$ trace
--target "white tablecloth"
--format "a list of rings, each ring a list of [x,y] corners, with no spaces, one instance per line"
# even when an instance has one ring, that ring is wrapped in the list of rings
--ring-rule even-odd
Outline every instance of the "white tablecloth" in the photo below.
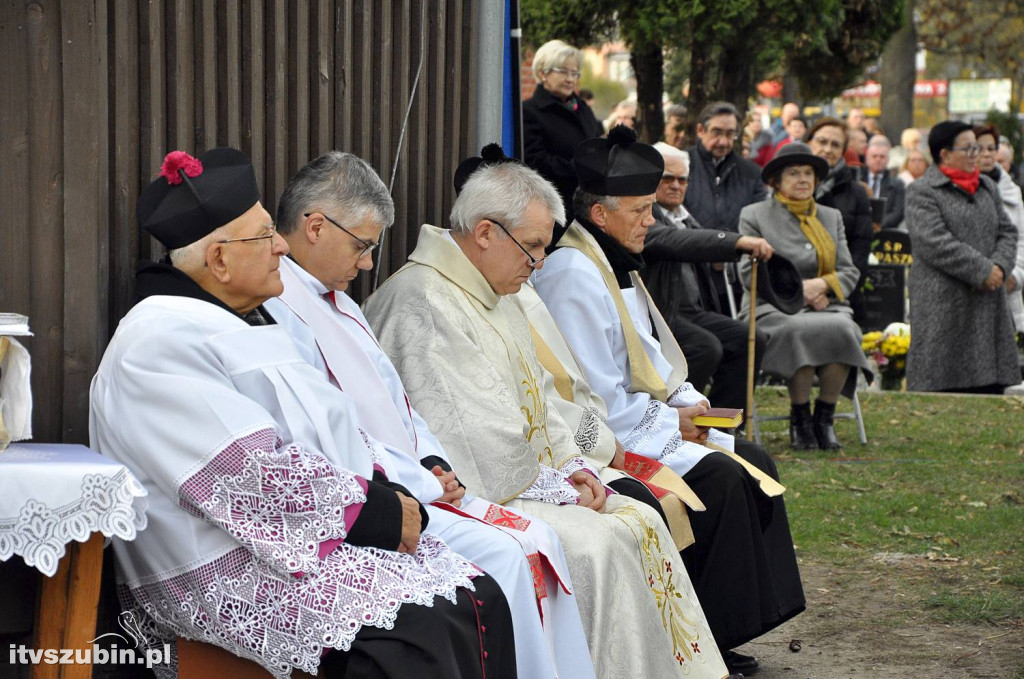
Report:
[[[105,536],[131,540],[146,526],[146,490],[124,465],[108,459],[81,445],[57,444],[13,444],[0,454],[0,561],[5,561],[15,554],[47,576],[52,576],[70,541],[86,542],[93,532],[102,532]]]

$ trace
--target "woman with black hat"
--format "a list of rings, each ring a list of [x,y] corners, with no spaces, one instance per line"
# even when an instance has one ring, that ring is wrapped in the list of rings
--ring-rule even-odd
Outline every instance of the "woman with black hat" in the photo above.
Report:
[[[907,363],[908,387],[913,390],[1002,393],[1005,387],[1020,382],[1020,373],[1004,279],[1012,273],[1016,252],[1017,231],[1002,204],[998,186],[987,176],[979,174],[978,161],[980,149],[971,125],[957,121],[946,121],[933,126],[927,142],[936,164],[907,189],[906,219],[915,257],[909,278],[912,337]]]
[[[774,198],[745,207],[740,215],[739,233],[767,239],[775,251],[772,262],[780,255],[792,263],[801,280],[803,299],[798,309],[782,309],[774,291],[779,281],[759,283],[759,296],[755,310],[758,325],[770,335],[762,366],[763,371],[786,378],[791,403],[790,426],[791,445],[798,449],[840,449],[833,427],[835,403],[851,375],[850,367],[869,367],[861,348],[861,331],[854,321],[848,299],[860,275],[847,247],[841,212],[814,202],[816,185],[829,174],[829,164],[803,143],[795,142],[783,147],[762,171],[762,178],[774,191]],[[741,261],[741,277],[748,289],[744,296],[742,314],[749,314],[751,303],[749,292],[751,264],[748,256]],[[808,398],[816,374],[820,383],[813,416]]]

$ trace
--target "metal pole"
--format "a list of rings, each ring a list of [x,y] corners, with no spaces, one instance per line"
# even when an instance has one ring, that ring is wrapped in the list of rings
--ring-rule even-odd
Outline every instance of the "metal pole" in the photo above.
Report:
[[[478,60],[476,83],[476,119],[475,140],[472,148],[467,149],[468,155],[476,155],[485,144],[492,143],[500,143],[502,136],[502,93],[504,69],[505,15],[505,0],[477,0],[478,4],[475,41]]]
[[[756,349],[756,317],[757,295],[757,270],[758,262],[757,258],[752,258],[750,292],[748,346],[746,416],[748,420],[746,424],[746,437],[748,441],[753,441],[755,424],[749,420],[754,414],[755,353]]]

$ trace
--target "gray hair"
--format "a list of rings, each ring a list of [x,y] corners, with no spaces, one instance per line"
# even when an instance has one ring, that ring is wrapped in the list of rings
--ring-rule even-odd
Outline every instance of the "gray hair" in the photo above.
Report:
[[[665,160],[673,159],[681,161],[689,173],[690,165],[690,158],[688,153],[666,143],[659,141],[653,145],[659,152]]]
[[[513,162],[483,165],[470,176],[455,201],[450,214],[450,224],[453,232],[459,234],[469,234],[480,221],[487,219],[499,220],[509,231],[521,227],[525,213],[531,203],[537,202],[549,210],[554,221],[562,224],[565,220],[565,211],[560,197],[553,185],[527,166]]]
[[[219,240],[227,239],[230,235],[227,228],[224,224],[197,241],[182,247],[170,250],[168,256],[172,266],[188,274],[195,274],[204,267],[206,262],[206,253],[210,245]]]
[[[395,214],[394,203],[384,183],[368,163],[355,155],[337,151],[331,151],[310,162],[299,171],[286,187],[280,199],[277,214],[277,225],[279,233],[288,234],[293,232],[304,213],[311,211],[330,211],[335,219],[341,219],[341,214],[359,221],[368,215],[385,228],[393,223]]]
[[[545,72],[554,67],[562,67],[571,59],[575,59],[577,63],[577,68],[581,70],[583,65],[582,51],[560,40],[551,40],[542,45],[534,55],[532,66],[534,76],[539,82],[541,73]]]
[[[702,109],[699,115],[699,122],[702,127],[706,127],[709,120],[714,117],[722,115],[731,115],[735,117],[738,125],[742,124],[742,119],[736,107],[731,103],[724,101],[717,101],[709,104]]]
[[[869,149],[871,146],[884,148],[887,150],[892,150],[892,144],[886,136],[880,134],[876,134],[871,137],[868,144]]]
[[[582,217],[589,221],[590,219],[590,212],[593,205],[600,204],[609,210],[614,210],[618,209],[620,202],[620,198],[615,196],[609,196],[594,194],[584,191],[583,189],[577,188],[573,197],[573,210],[577,218]]]
[[[687,111],[687,107],[681,104],[674,104],[669,106],[665,113],[665,118],[672,117],[685,118]]]

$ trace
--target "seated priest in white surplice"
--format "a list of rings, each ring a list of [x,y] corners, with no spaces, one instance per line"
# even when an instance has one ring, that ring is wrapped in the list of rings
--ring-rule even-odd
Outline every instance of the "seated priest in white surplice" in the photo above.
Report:
[[[210,643],[259,664],[276,677],[288,677],[294,669],[330,677],[515,677],[515,650],[509,606],[496,583],[437,537],[423,532],[428,517],[411,493],[387,478],[395,475],[392,463],[361,434],[354,404],[304,361],[286,330],[276,325],[260,304],[283,291],[278,266],[289,249],[261,204],[253,167],[243,152],[224,148],[194,158],[180,151],[168,155],[160,176],[143,191],[136,211],[141,227],[169,249],[169,263],[143,263],[136,280],[137,305],[120,322],[91,387],[90,435],[92,448],[127,465],[149,491],[148,526],[133,542],[113,542],[122,599],[141,622],[149,644],[173,643],[179,637]]]
[[[735,673],[757,670],[756,659],[731,651],[805,610],[805,602],[775,465],[763,448],[718,431],[694,426],[690,419],[709,408],[708,400],[686,380],[687,361],[639,278],[644,240],[665,162],[657,149],[638,142],[630,129],[619,127],[606,139],[587,140],[576,149],[574,165],[581,181],[575,197],[576,220],[556,244],[544,268],[533,273],[533,284],[585,373],[589,385],[607,404],[609,425],[628,450],[655,459],[672,468],[696,493],[708,510],[690,515],[696,544],[683,553],[686,564],[727,663]]]
[[[277,224],[291,251],[280,267],[285,292],[263,305],[281,326],[287,328],[304,358],[354,401],[361,429],[382,446],[399,474],[393,479],[412,491],[430,515],[429,531],[488,572],[501,585],[512,610],[519,676],[541,679],[594,677],[594,673],[559,538],[547,524],[478,498],[461,486],[442,446],[410,403],[398,373],[379,345],[357,304],[344,292],[359,272],[373,267],[372,252],[394,217],[394,206],[386,186],[368,164],[354,155],[333,151],[304,166],[285,189],[278,203]]]
[[[542,519],[558,533],[565,551],[594,666],[599,677],[724,677],[727,672],[668,531],[653,509],[619,494],[610,494],[598,480],[599,471],[583,460],[573,432],[549,401],[558,396],[538,360],[525,317],[514,296],[541,260],[555,223],[565,218],[558,192],[534,171],[515,162],[481,168],[469,179],[452,207],[450,231],[424,224],[408,264],[392,276],[364,303],[364,312],[382,346],[398,370],[413,406],[422,415],[469,489],[483,498]]]

